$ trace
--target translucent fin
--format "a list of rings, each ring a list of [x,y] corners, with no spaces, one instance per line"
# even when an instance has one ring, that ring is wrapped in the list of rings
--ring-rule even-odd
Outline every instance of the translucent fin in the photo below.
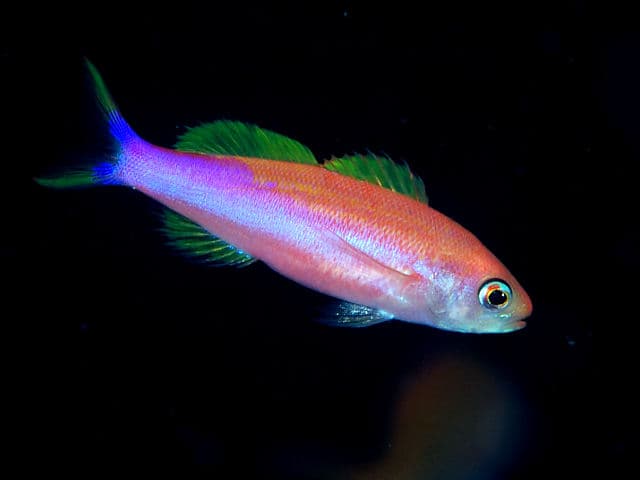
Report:
[[[412,173],[406,163],[399,164],[385,156],[379,156],[369,153],[365,155],[356,155],[337,158],[332,158],[323,164],[326,169],[348,176],[369,182],[408,196],[426,204],[428,200],[423,181]]]
[[[326,315],[317,319],[322,323],[332,326],[358,328],[371,326],[380,323],[393,319],[392,315],[386,312],[366,306],[344,301],[340,301],[326,309]]]
[[[171,245],[181,252],[205,263],[222,266],[246,266],[256,261],[256,259],[224,241],[212,235],[200,226],[183,216],[164,208],[163,213],[164,226],[163,231],[167,236]]]
[[[310,164],[317,164],[317,160],[309,149],[300,143],[282,135],[263,129],[251,124],[233,121],[218,121],[216,122],[203,124],[197,127],[189,128],[187,132],[180,136],[175,146],[176,150],[201,153],[250,157]]]

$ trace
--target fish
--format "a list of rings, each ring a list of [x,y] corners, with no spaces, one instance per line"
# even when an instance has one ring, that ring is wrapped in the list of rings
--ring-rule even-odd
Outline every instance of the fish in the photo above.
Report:
[[[34,178],[43,187],[62,189],[106,185],[128,187],[159,202],[163,209],[161,228],[169,244],[182,253],[206,264],[245,267],[259,260],[279,274],[334,299],[319,319],[332,326],[366,327],[395,319],[455,332],[474,333],[507,333],[523,328],[532,312],[532,303],[527,293],[505,266],[473,234],[453,220],[429,206],[423,181],[406,164],[370,152],[329,158],[321,162],[300,142],[250,123],[222,119],[186,129],[172,148],[155,145],[142,139],[123,118],[95,65],[84,59],[111,141],[111,148],[96,162]]]

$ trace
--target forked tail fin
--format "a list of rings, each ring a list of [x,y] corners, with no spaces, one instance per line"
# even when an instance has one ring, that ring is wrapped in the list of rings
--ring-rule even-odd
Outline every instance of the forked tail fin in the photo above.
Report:
[[[102,161],[95,163],[72,168],[68,168],[49,175],[35,178],[34,180],[41,185],[52,188],[75,188],[96,185],[112,185],[120,183],[117,173],[118,167],[122,159],[122,150],[125,145],[139,138],[122,116],[108,91],[104,82],[97,69],[89,60],[85,60],[87,69],[92,80],[95,93],[100,108],[107,123],[112,143],[111,151],[104,155]]]

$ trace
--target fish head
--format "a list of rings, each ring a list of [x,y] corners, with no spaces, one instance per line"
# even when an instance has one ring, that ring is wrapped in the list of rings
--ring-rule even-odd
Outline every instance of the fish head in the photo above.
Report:
[[[518,330],[526,326],[525,319],[532,314],[532,302],[524,289],[511,273],[488,251],[485,255],[475,256],[468,262],[461,261],[459,256],[455,261],[443,262],[436,269],[431,271],[427,303],[428,309],[429,323],[438,328],[453,331],[473,333],[505,333]]]
[[[503,275],[499,276],[488,276],[481,278],[465,279],[463,286],[457,293],[450,296],[445,320],[445,324],[452,330],[476,333],[507,333],[526,327],[525,319],[530,316],[532,309],[532,303],[526,292],[512,276]]]

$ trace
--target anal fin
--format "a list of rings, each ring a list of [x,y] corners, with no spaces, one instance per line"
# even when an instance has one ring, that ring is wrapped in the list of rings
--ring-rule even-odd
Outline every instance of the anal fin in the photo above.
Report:
[[[163,231],[168,238],[169,244],[186,255],[212,265],[227,266],[245,266],[255,262],[255,258],[224,241],[214,236],[199,225],[185,217],[168,209],[163,209],[164,225]]]

